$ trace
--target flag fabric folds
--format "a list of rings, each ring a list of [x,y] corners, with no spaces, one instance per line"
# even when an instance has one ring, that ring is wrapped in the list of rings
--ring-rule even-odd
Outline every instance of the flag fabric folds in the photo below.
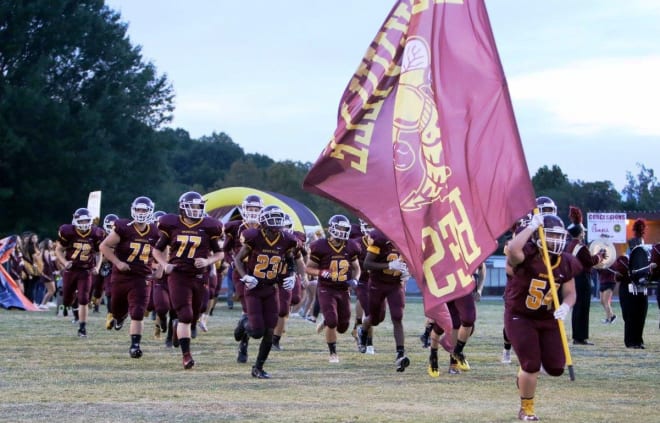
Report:
[[[497,248],[497,239],[534,206],[534,194],[504,75],[483,0],[402,0],[397,2],[369,47],[340,100],[337,126],[334,135],[307,175],[303,184],[306,190],[334,200],[380,229],[401,251],[423,295],[426,315],[433,318],[445,302],[470,293],[474,287],[472,272]]]

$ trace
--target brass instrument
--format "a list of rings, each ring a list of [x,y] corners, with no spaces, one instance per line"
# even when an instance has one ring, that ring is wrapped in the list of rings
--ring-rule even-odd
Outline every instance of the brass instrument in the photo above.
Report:
[[[602,269],[610,267],[613,264],[617,257],[616,249],[612,242],[604,238],[593,240],[589,245],[589,251],[592,256],[598,254],[601,250],[605,250],[606,254],[606,258],[593,267],[597,269]]]

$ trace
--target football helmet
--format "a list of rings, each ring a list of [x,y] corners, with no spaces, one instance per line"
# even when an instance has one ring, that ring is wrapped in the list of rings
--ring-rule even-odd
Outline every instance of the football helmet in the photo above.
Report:
[[[363,235],[367,235],[374,229],[373,226],[366,221],[360,218],[359,217],[360,229],[363,234]]]
[[[154,212],[152,218],[153,218],[153,222],[157,223],[160,217],[161,217],[167,214],[165,211],[159,210]]]
[[[179,211],[182,217],[186,217],[192,219],[201,219],[204,217],[204,213],[205,201],[202,196],[198,193],[193,191],[189,191],[181,195],[179,199]]]
[[[103,227],[106,233],[109,234],[114,228],[116,220],[118,220],[118,216],[115,214],[109,214],[104,217],[103,223]]]
[[[285,231],[289,232],[293,232],[293,220],[292,220],[290,215],[285,213],[285,215],[283,227]]]
[[[536,198],[536,203],[539,210],[540,214],[545,215],[557,215],[557,207],[554,201],[549,197],[545,196],[541,196]]]
[[[350,236],[351,226],[350,222],[346,216],[342,215],[333,215],[328,222],[328,233],[333,237],[337,239],[344,240],[348,240]]]
[[[244,221],[248,223],[258,223],[259,221],[260,213],[264,206],[263,202],[260,196],[252,194],[247,196],[246,196],[241,205],[240,209],[240,213]]]
[[[149,198],[145,196],[136,197],[131,206],[131,216],[135,222],[140,223],[149,223],[152,221],[155,205],[153,201]]]
[[[263,208],[259,214],[258,221],[261,226],[266,229],[279,230],[285,226],[286,215],[278,206],[270,205]]]
[[[78,208],[73,215],[72,223],[79,231],[85,232],[91,229],[93,218],[90,212],[87,208]]]
[[[550,254],[558,255],[563,252],[566,244],[567,232],[561,219],[554,215],[545,215],[543,218],[543,227],[547,248]],[[542,248],[541,240],[538,236],[538,232],[534,233],[536,244],[539,248]]]

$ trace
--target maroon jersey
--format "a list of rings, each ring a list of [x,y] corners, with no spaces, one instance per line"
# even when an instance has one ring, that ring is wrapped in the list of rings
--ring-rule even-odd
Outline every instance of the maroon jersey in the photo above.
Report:
[[[505,288],[505,308],[514,315],[524,315],[536,320],[553,319],[553,306],[547,270],[544,262],[540,255],[537,247],[531,243],[527,243],[523,250],[525,257],[523,261],[514,267],[512,275]],[[559,256],[550,255],[555,283],[560,286],[570,280],[583,271],[582,267],[577,259],[568,252],[564,252]]]
[[[309,260],[317,264],[318,268],[322,270],[328,270],[332,275],[328,278],[318,277],[319,285],[325,287],[343,290],[348,290],[349,286],[346,281],[354,278],[351,271],[351,262],[358,259],[360,252],[360,246],[353,240],[342,241],[339,246],[335,246],[326,238],[315,240],[310,246],[310,255]]]
[[[268,239],[264,231],[260,229],[248,229],[242,232],[243,244],[250,249],[247,259],[246,268],[250,274],[256,278],[261,282],[268,284],[274,284],[280,281],[281,270],[285,263],[285,257],[288,255],[295,255],[298,245],[298,241],[293,234],[286,232],[279,232],[274,239]]]
[[[376,257],[374,261],[380,263],[387,263],[391,261],[399,259],[403,260],[403,258],[400,254],[398,249],[394,245],[381,231],[374,229],[369,233],[370,243],[366,251],[375,255]],[[373,270],[375,269],[370,270],[370,277],[381,282],[401,284],[401,272],[384,268],[386,269]]]
[[[159,233],[155,224],[148,224],[142,233],[130,219],[119,219],[115,221],[114,231],[121,238],[114,251],[119,260],[125,262],[129,265],[132,274],[145,276],[151,274],[151,260],[152,262],[151,250],[159,238]],[[113,271],[118,271],[113,265]]]
[[[244,231],[251,228],[241,220],[233,220],[226,223],[224,230],[225,237],[223,245],[224,259],[227,263],[232,264],[234,257],[240,250],[242,246],[242,240],[241,236]]]
[[[60,226],[58,233],[58,240],[65,250],[65,259],[72,262],[71,269],[79,269],[83,270],[93,268],[96,263],[96,255],[99,251],[99,246],[106,234],[102,228],[93,225],[90,230],[83,233],[78,231],[74,225],[70,224],[65,224]]]
[[[213,253],[221,251],[219,241],[222,235],[222,223],[212,217],[205,217],[192,224],[186,224],[178,214],[168,214],[159,218],[158,227],[161,236],[155,247],[162,251],[166,246],[170,245],[170,254],[169,263],[175,265],[175,271],[196,274],[202,274],[208,271],[208,267],[196,268],[194,262],[196,258],[207,258]]]
[[[306,235],[302,232],[298,231],[294,231],[289,233],[291,235],[296,239],[297,245],[294,251],[293,257],[301,257],[304,263],[307,259],[307,251],[305,247]],[[282,277],[286,277],[290,273],[286,261],[282,265],[281,272],[280,272]]]

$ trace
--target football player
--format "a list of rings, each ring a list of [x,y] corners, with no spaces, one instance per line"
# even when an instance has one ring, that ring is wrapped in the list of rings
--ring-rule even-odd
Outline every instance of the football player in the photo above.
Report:
[[[92,224],[93,217],[87,208],[78,208],[73,215],[72,224],[61,225],[58,232],[58,239],[56,243],[55,255],[62,268],[63,288],[63,307],[73,306],[75,298],[80,306],[78,318],[79,324],[78,337],[87,338],[86,324],[88,315],[88,307],[92,282],[92,274],[97,274],[101,262],[99,247],[105,236],[105,232],[100,228]]]
[[[272,347],[274,329],[278,320],[278,311],[277,284],[281,284],[286,290],[293,290],[296,278],[295,271],[302,279],[305,271],[305,265],[298,250],[298,241],[291,233],[282,231],[286,214],[277,206],[267,206],[262,209],[259,215],[260,228],[248,229],[242,233],[243,245],[234,258],[234,268],[245,288],[245,302],[247,309],[247,318],[242,318],[235,337],[243,344],[247,336],[261,340],[257,357],[251,372],[252,376],[259,379],[267,379],[271,377],[263,368]],[[289,272],[286,277],[282,278],[281,269],[285,262]]]
[[[349,220],[344,215],[334,215],[328,221],[328,238],[315,240],[310,246],[310,253],[307,265],[307,273],[318,277],[317,293],[321,311],[323,313],[325,336],[330,355],[329,363],[339,363],[336,349],[337,333],[345,333],[350,325],[351,306],[349,288],[357,286],[357,280],[360,276],[360,268],[358,260],[360,249],[357,243],[349,239],[351,228]]]
[[[384,320],[386,311],[385,300],[387,301],[393,326],[393,332],[396,350],[395,367],[397,372],[403,372],[411,362],[405,353],[403,320],[403,312],[405,305],[405,281],[409,275],[406,264],[395,245],[378,229],[374,229],[370,233],[371,240],[364,263],[364,268],[369,271],[369,288],[367,314],[363,321],[362,327],[358,331],[360,350],[366,350],[368,332],[372,326],[376,326]]]
[[[240,280],[240,276],[235,272],[233,263],[235,255],[241,250],[242,244],[242,234],[245,230],[250,229],[259,228],[259,215],[264,206],[261,197],[255,194],[250,194],[245,197],[239,209],[241,219],[228,221],[224,228],[224,233],[225,237],[223,245],[224,259],[230,266],[228,272],[231,276],[231,280],[235,294],[233,295],[241,302],[242,308],[242,314],[234,331],[234,335],[237,342],[240,342],[238,349],[237,362],[242,363],[247,363],[247,358],[249,337],[238,337],[242,324],[247,317],[247,309],[244,297],[244,285]]]
[[[157,227],[152,221],[154,209],[154,203],[149,197],[139,196],[131,204],[131,219],[119,219],[114,222],[114,228],[101,244],[100,249],[104,257],[113,264],[111,275],[112,293],[111,292],[112,303],[111,310],[112,314],[111,327],[117,330],[121,329],[127,316],[131,319],[129,333],[131,341],[128,354],[133,358],[139,358],[143,355],[140,344],[144,327],[143,321],[150,296],[151,287],[146,278],[152,274],[152,249],[159,238]]]
[[[179,213],[162,216],[158,222],[160,237],[153,251],[153,255],[168,276],[168,288],[172,307],[178,316],[178,322],[172,325],[182,352],[182,362],[184,369],[191,369],[195,363],[190,351],[191,325],[198,320],[207,285],[209,266],[223,258],[223,253],[219,243],[222,233],[222,224],[217,220],[204,214],[205,199],[198,193],[190,190],[179,197]],[[169,254],[164,253],[169,246]]]
[[[506,333],[512,344],[520,363],[517,380],[517,385],[521,402],[518,417],[521,421],[538,421],[534,408],[534,399],[539,371],[542,365],[549,376],[561,376],[566,362],[559,327],[555,319],[564,319],[568,314],[576,299],[574,275],[582,271],[582,267],[575,257],[564,251],[567,234],[562,221],[557,216],[536,214],[524,228],[508,242],[507,265],[511,267],[512,275],[505,288],[505,308],[504,317]],[[559,285],[561,304],[559,308],[554,309],[550,288],[548,270],[543,258],[538,230],[541,225],[545,236],[555,283]]]

